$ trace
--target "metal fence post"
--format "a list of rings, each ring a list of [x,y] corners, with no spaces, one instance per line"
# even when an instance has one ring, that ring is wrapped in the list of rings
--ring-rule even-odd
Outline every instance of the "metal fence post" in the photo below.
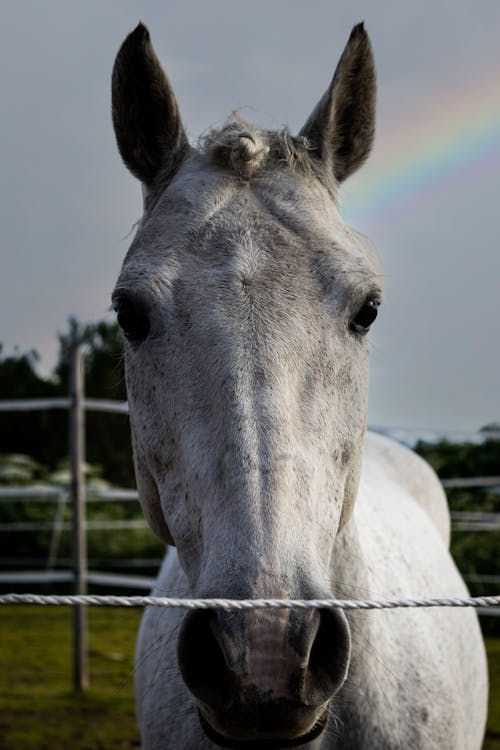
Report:
[[[74,584],[74,594],[87,594],[87,563],[85,503],[84,468],[85,454],[84,391],[83,356],[79,346],[71,350],[70,375],[70,416],[69,420],[70,432],[71,495],[72,499],[72,549]],[[87,606],[79,605],[73,608],[73,682],[75,690],[82,692],[89,687],[87,656]]]

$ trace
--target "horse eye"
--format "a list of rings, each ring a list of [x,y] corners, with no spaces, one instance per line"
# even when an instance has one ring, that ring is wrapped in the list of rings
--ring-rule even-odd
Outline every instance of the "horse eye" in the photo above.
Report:
[[[150,322],[146,311],[137,304],[128,299],[124,298],[116,302],[115,309],[117,316],[117,321],[127,339],[133,343],[139,343],[145,340],[149,334],[150,326]]]
[[[371,325],[375,320],[378,313],[379,301],[373,299],[369,299],[364,304],[350,324],[350,330],[362,334],[367,333]]]

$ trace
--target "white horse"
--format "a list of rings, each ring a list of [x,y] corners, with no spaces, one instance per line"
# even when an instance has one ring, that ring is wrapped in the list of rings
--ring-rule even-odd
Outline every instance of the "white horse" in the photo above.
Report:
[[[119,149],[126,165],[144,186],[144,215],[122,268],[113,298],[126,342],[126,369],[137,482],[146,517],[154,533],[177,550],[168,554],[154,592],[163,595],[236,598],[415,597],[465,596],[467,592],[448,552],[449,517],[442,489],[429,467],[410,451],[379,436],[365,434],[368,375],[368,332],[382,297],[380,270],[356,234],[342,223],[337,204],[338,185],[361,165],[370,151],[374,131],[375,73],[370,44],[362,25],[354,27],[331,84],[299,134],[262,131],[236,117],[208,135],[196,149],[188,144],[172,88],[156,57],[146,28],[140,24],[122,44],[113,71],[113,118]],[[219,747],[273,749],[294,747],[359,750],[479,750],[484,732],[487,690],[485,655],[477,619],[473,610],[320,611],[182,612],[150,608],[144,615],[137,647],[136,692],[143,750],[200,750]]]

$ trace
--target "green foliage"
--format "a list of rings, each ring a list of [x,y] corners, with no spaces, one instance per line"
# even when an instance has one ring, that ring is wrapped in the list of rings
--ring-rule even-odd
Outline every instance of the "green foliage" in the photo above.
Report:
[[[11,501],[5,499],[0,505],[0,524],[44,524],[45,528],[37,530],[28,530],[22,527],[1,534],[1,558],[19,559],[26,558],[39,560],[42,565],[47,558],[54,532],[54,523],[56,519],[71,526],[71,510],[66,490],[70,481],[70,474],[67,460],[60,461],[54,472],[24,455],[0,455],[0,486],[23,486],[36,484],[45,489],[53,487],[53,495],[43,502],[35,502],[29,497],[23,500],[17,497]],[[95,560],[95,567],[105,566],[113,559],[149,558],[161,560],[165,548],[156,538],[147,527],[110,530],[89,530],[87,534],[88,556]],[[135,520],[143,522],[143,515],[139,503],[127,501],[107,503],[98,499],[94,491],[108,488],[110,484],[102,478],[102,467],[86,463],[84,470],[88,499],[86,513],[89,522]],[[57,560],[69,560],[71,547],[71,535],[69,529],[64,529],[61,534],[56,548],[52,548]],[[61,492],[65,493],[62,508],[58,501]],[[20,568],[20,561],[15,567]]]
[[[47,476],[47,469],[41,464],[33,459],[32,457],[21,454],[11,454],[7,455],[0,455],[0,486],[20,486],[32,484],[44,480]]]
[[[476,442],[463,442],[459,443],[443,440],[433,443],[421,441],[417,443],[415,450],[431,464],[441,479],[456,477],[494,476],[500,474],[500,439],[487,439]],[[483,430],[487,435],[489,430],[495,426],[490,424],[487,428],[481,428],[479,435]]]

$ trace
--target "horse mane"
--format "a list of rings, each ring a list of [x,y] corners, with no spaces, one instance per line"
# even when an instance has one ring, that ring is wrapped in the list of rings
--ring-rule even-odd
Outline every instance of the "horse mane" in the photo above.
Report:
[[[199,139],[199,150],[216,164],[233,169],[241,178],[247,180],[267,167],[281,166],[321,180],[324,184],[329,179],[321,163],[312,156],[312,148],[306,137],[300,136],[294,137],[286,127],[277,131],[260,129],[244,118],[236,110],[220,128],[213,128]]]

